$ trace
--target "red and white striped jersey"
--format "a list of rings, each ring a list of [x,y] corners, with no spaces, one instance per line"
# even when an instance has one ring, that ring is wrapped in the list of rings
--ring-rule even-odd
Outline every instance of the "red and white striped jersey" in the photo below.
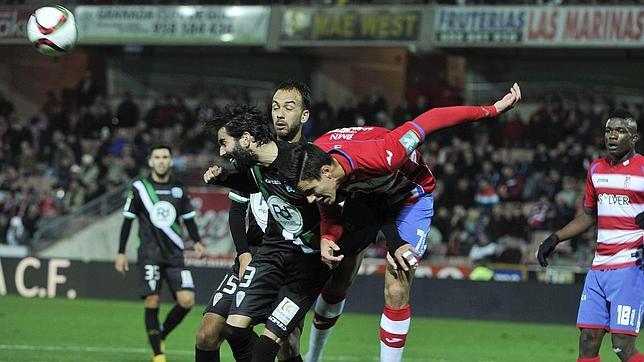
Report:
[[[644,242],[644,230],[640,229],[635,222],[636,215],[644,211],[644,156],[636,153],[633,157],[621,163],[612,165],[608,158],[601,158],[593,161],[588,171],[584,203],[585,207],[597,209],[597,246],[592,269],[617,269],[636,265],[637,258],[635,254],[638,248],[641,248]]]

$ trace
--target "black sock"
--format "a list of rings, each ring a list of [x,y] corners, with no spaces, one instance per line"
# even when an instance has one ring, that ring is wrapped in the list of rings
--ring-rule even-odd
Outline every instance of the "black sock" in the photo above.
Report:
[[[195,344],[195,362],[220,362],[220,355],[219,348],[215,349],[217,350],[209,351],[199,349]]]
[[[154,355],[161,354],[160,342],[161,338],[160,339],[159,322],[158,318],[159,308],[149,308],[145,307],[145,324],[148,336],[149,342],[152,348]]]
[[[173,308],[169,311],[163,324],[163,328],[161,332],[161,339],[165,339],[168,334],[181,322],[191,309],[186,309],[182,307],[178,304],[175,304]]]
[[[256,343],[258,337],[251,327],[243,328],[236,327],[226,324],[222,332],[224,337],[227,341],[233,353],[234,358],[238,362],[250,362],[254,344]]]
[[[280,362],[303,362],[301,355],[299,355],[297,356],[287,360],[277,360]],[[286,341],[285,343],[287,343]]]
[[[252,353],[252,358],[251,362],[274,362],[275,359],[279,351],[280,347],[278,343],[264,335],[261,335],[255,344]]]

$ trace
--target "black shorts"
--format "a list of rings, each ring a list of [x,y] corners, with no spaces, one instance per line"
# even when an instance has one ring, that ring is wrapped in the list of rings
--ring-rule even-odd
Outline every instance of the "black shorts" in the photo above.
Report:
[[[160,294],[162,281],[165,280],[172,292],[173,298],[177,292],[183,290],[194,290],[194,284],[191,272],[183,266],[172,266],[155,264],[150,262],[142,262],[138,263],[139,274],[139,278],[141,289],[141,297],[144,298],[150,295]]]
[[[239,264],[236,262],[226,274],[212,294],[202,314],[209,313],[214,313],[226,318],[227,318],[235,293],[237,290],[239,282]]]
[[[251,317],[253,324],[261,323],[266,318],[266,328],[284,340],[301,322],[306,314],[313,304],[330,274],[330,269],[321,261],[319,253],[305,254],[296,250],[269,250],[265,248],[260,248],[259,252],[255,255],[239,285],[232,301],[229,313]]]

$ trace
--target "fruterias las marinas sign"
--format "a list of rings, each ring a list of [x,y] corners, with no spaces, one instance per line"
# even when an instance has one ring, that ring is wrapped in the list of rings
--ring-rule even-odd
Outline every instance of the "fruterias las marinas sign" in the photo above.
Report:
[[[334,9],[316,8],[298,8],[285,10],[282,23],[281,38],[283,42],[304,40],[311,41],[353,41],[360,40],[383,41],[414,41],[418,40],[422,15],[420,10],[395,10],[380,8],[339,8]]]

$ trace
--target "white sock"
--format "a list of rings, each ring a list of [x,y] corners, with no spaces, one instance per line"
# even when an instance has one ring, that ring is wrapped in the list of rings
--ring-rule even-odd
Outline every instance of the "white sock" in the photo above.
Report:
[[[381,319],[380,328],[380,344],[381,348],[380,359],[381,362],[398,362],[402,361],[403,351],[409,329],[411,316],[410,313],[410,306],[408,305],[399,308],[395,308],[385,305]]]
[[[309,341],[309,348],[304,360],[306,362],[320,362],[324,348],[335,324],[342,312],[345,304],[345,298],[334,304],[328,303],[323,297],[321,293],[317,299],[314,311],[314,316]]]

